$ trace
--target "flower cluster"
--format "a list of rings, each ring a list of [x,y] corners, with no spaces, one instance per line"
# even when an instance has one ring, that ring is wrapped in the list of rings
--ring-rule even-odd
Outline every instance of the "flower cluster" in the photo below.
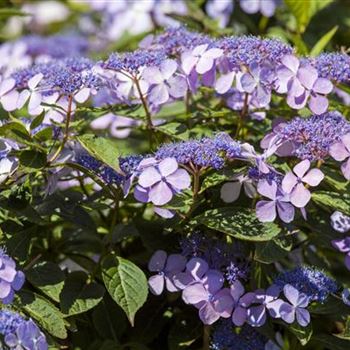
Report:
[[[210,269],[220,270],[223,274],[228,284],[231,284],[237,280],[247,280],[249,275],[249,266],[241,251],[241,247],[238,242],[234,242],[230,245],[217,239],[209,238],[199,232],[195,232],[180,240],[181,255],[189,259],[193,257],[200,258],[206,261]]]
[[[167,157],[174,157],[180,164],[193,166],[199,169],[210,167],[217,170],[223,168],[225,164],[225,159],[230,159],[239,158],[241,155],[241,147],[240,143],[234,140],[228,135],[224,133],[221,133],[212,138],[203,138],[199,140],[192,140],[176,143],[163,145],[155,153],[156,158],[163,159]]]
[[[205,259],[196,256],[189,258],[180,254],[172,254],[168,256],[165,251],[159,250],[154,253],[149,262],[148,269],[156,274],[149,278],[149,286],[152,293],[159,296],[165,289],[171,292],[181,291],[183,302],[195,306],[199,311],[199,317],[204,324],[212,324],[221,318],[230,318],[235,326],[240,326],[247,324],[253,327],[260,327],[265,324],[268,315],[273,318],[282,320],[289,324],[295,321],[303,328],[310,323],[310,315],[307,306],[313,301],[324,302],[328,295],[337,291],[338,287],[336,283],[322,272],[313,268],[301,267],[291,271],[284,272],[275,279],[274,284],[265,290],[259,289],[253,292],[246,292],[244,286],[238,278],[226,286],[224,274],[219,270],[211,267]]]
[[[285,122],[280,120],[278,124],[274,126],[272,133],[266,135],[260,145],[264,148],[271,147],[271,143],[277,146],[276,154],[282,156],[294,156],[303,160],[307,159],[311,161],[319,160],[323,160],[330,155],[332,145],[341,141],[342,136],[345,136],[350,130],[350,123],[338,112],[331,111],[320,115],[316,115],[306,118],[295,117],[290,122]],[[334,148],[334,156],[338,153]]]
[[[289,284],[299,290],[307,296],[311,301],[315,301],[323,303],[325,301],[329,294],[334,293],[338,290],[338,286],[336,282],[321,271],[316,269],[312,267],[302,266],[304,267],[298,267],[290,271],[282,273],[274,280],[274,284],[278,286],[282,289],[285,285]]]
[[[21,289],[25,281],[25,276],[23,272],[16,269],[16,264],[14,260],[8,255],[5,252],[1,247],[0,250],[0,301],[4,304],[10,304],[14,300],[15,292]]]
[[[45,336],[40,330],[38,326],[31,320],[26,320],[18,314],[12,311],[2,309],[0,312],[0,333],[4,338],[4,343],[5,349],[28,350],[48,350],[48,344]]]
[[[233,327],[232,323],[226,320],[221,320],[215,327],[212,334],[210,348],[212,350],[234,349],[237,350],[270,350],[270,344],[274,345],[274,343],[256,330],[252,327],[246,324],[239,330],[237,330]],[[271,349],[275,350],[279,349],[277,346]]]
[[[72,112],[75,107],[73,100],[78,103],[82,103],[86,101],[91,94],[96,94],[97,90],[101,86],[101,81],[94,69],[94,64],[91,60],[84,58],[66,58],[64,59],[51,61],[47,63],[37,64],[27,68],[14,72],[10,77],[3,80],[0,93],[2,106],[5,110],[10,111],[23,108],[28,103],[28,113],[31,115],[38,115],[45,111],[45,115],[46,121],[54,120],[60,122],[68,111]],[[46,105],[58,105],[58,108],[46,106]]]
[[[316,68],[318,72],[320,77],[328,79],[338,83],[344,83],[349,84],[350,80],[350,58],[348,54],[342,53],[322,53],[317,57],[313,59],[309,59],[309,62]]]
[[[73,33],[67,34],[59,34],[50,36],[30,35],[21,37],[20,39],[12,42],[6,42],[0,46],[0,52],[3,59],[0,65],[0,72],[7,77],[16,70],[23,68],[27,68],[36,63],[44,63],[56,59],[62,59],[68,57],[75,57],[87,54],[89,47],[89,43],[87,38]]]
[[[106,61],[101,63],[102,73],[105,83],[105,103],[112,97],[116,101],[149,104],[149,112],[157,112],[160,105],[182,98],[189,92],[195,94],[201,86],[213,87],[230,108],[242,110],[246,108],[257,118],[263,118],[264,112],[254,112],[255,109],[269,107],[273,93],[287,95],[286,100],[289,106],[295,109],[305,108],[307,102],[312,112],[319,114],[326,112],[328,105],[327,95],[333,91],[332,81],[336,81],[333,76],[325,77],[311,60],[297,58],[289,45],[274,39],[261,39],[253,36],[229,37],[217,40],[197,33],[190,32],[184,28],[177,29],[171,28],[163,33],[146,38],[139,49],[122,54],[112,53]],[[271,62],[275,63],[272,67]]]

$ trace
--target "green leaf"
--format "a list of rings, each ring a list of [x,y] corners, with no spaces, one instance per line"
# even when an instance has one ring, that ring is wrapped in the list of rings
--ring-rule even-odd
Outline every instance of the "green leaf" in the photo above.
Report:
[[[42,262],[34,266],[26,272],[26,277],[29,282],[48,296],[56,302],[59,302],[59,296],[63,287],[64,283],[65,276],[59,266],[51,262]]]
[[[311,324],[310,322],[306,327],[303,327],[299,325],[299,324],[295,322],[289,328],[289,329],[298,339],[303,346],[307,344],[311,338],[313,331]]]
[[[311,7],[310,2],[312,1],[302,1],[288,0],[284,0],[285,3],[295,18],[297,22],[298,26],[298,28],[301,33],[304,32],[311,18],[310,15],[310,9]]]
[[[156,129],[164,134],[176,139],[181,140],[188,140],[189,136],[189,132],[187,128],[183,123],[175,122],[171,122],[157,127]]]
[[[325,346],[324,348],[326,349],[337,350],[349,350],[350,345],[350,341],[348,340],[338,338],[338,337],[327,334],[315,334],[312,339],[313,342],[319,346],[321,344]]]
[[[15,16],[22,16],[20,17],[27,16],[31,16],[31,14],[26,13],[18,9],[14,8],[1,8],[0,11],[0,18],[1,20],[9,18]]]
[[[297,21],[299,33],[303,33],[308,25],[311,19],[317,12],[321,10],[332,2],[334,0],[314,0],[310,1],[306,0],[283,0]]]
[[[62,313],[51,303],[49,301],[38,295],[29,291],[21,290],[18,294],[18,300],[20,305],[29,315],[29,316],[38,321],[39,324],[49,333],[53,336],[61,339],[65,339],[67,337],[67,333]]]
[[[140,309],[147,299],[148,293],[148,287],[147,280],[143,272],[135,264],[130,261],[120,257],[109,255],[103,262],[103,280],[107,289],[111,296],[116,302],[125,312],[131,324],[134,325],[134,320],[136,312]]]
[[[328,44],[331,40],[337,31],[339,27],[340,26],[334,26],[332,29],[322,36],[314,46],[310,52],[310,56],[316,56],[320,54]]]
[[[39,151],[31,150],[24,150],[19,153],[19,160],[21,165],[27,167],[27,168],[38,169],[43,168],[47,163],[47,157],[45,153]]]
[[[12,121],[0,126],[0,136],[14,140],[23,143],[27,143],[32,141],[31,137],[28,131],[24,125],[24,124],[18,121]]]
[[[227,207],[207,211],[201,215],[194,218],[195,222],[202,224],[212,229],[222,232],[239,239],[250,241],[267,241],[278,235],[282,231],[275,223],[263,223],[258,220],[253,210],[247,208]]]
[[[121,151],[118,147],[118,142],[114,140],[109,139],[90,134],[85,134],[77,138],[83,147],[93,156],[114,169],[118,171],[119,167],[118,157],[121,155]]]
[[[314,303],[309,306],[308,309],[312,314],[323,315],[337,315],[337,316],[349,314],[350,308],[344,304],[344,303],[340,297],[336,297],[332,295],[330,295],[327,299],[325,303]]]
[[[43,121],[45,116],[45,112],[42,112],[42,113],[35,117],[32,121],[30,125],[30,130],[32,130],[38,127],[42,124]]]
[[[312,196],[313,201],[319,206],[328,208],[332,210],[337,210],[342,212],[347,215],[350,215],[350,195],[347,193],[342,193],[322,191],[318,191],[313,193]]]
[[[120,339],[128,327],[128,321],[122,309],[115,303],[113,299],[106,295],[101,303],[100,303],[93,309],[92,314],[93,325],[98,333],[102,338],[116,339]]]
[[[69,274],[65,282],[64,286],[60,295],[60,303],[62,312],[70,316],[82,313],[87,311],[91,309],[97,305],[102,299],[104,294],[104,288],[100,285],[94,282],[90,282],[86,273],[81,271],[77,271]]]
[[[267,242],[262,242],[256,243],[256,247],[254,259],[260,262],[268,264],[278,261],[285,257],[290,251],[292,247],[292,239],[289,237],[276,237],[275,239]]]
[[[168,336],[168,346],[169,350],[177,350],[188,349],[192,343],[202,336],[202,326],[199,320],[193,317],[191,318],[180,318],[170,329]]]

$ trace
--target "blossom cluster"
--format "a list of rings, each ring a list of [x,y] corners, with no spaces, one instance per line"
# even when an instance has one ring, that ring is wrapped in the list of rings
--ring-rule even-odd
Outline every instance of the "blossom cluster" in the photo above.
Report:
[[[28,350],[48,350],[48,344],[45,335],[40,331],[39,327],[35,324],[33,320],[25,320],[22,316],[15,312],[6,309],[2,309],[0,312],[0,333],[4,338],[4,343],[0,343],[5,349]]]
[[[300,209],[304,217],[306,217],[305,207],[311,199],[310,187],[318,186],[324,178],[323,172],[317,168],[311,168],[311,163],[307,158],[295,166],[292,171],[282,174],[267,162],[274,153],[278,154],[283,145],[283,138],[269,136],[265,141],[269,138],[268,147],[262,155],[258,154],[251,145],[239,143],[224,133],[219,133],[212,138],[204,138],[197,140],[182,141],[175,143],[162,145],[155,151],[154,156],[133,156],[120,159],[121,163],[122,175],[110,169],[110,176],[103,179],[107,182],[122,186],[126,196],[133,189],[135,200],[144,203],[154,203],[157,213],[164,217],[173,217],[175,213],[160,207],[170,202],[173,196],[190,187],[191,181],[190,175],[199,176],[208,169],[220,170],[229,162],[235,159],[249,163],[248,172],[237,175],[222,187],[222,199],[226,202],[234,202],[239,196],[241,187],[243,184],[248,197],[253,198],[258,194],[266,198],[257,202],[256,209],[257,216],[261,222],[274,221],[278,215],[283,222],[290,223],[295,217],[295,208]],[[77,158],[77,162],[96,173],[102,173],[107,167],[103,165],[92,157],[85,154]],[[344,121],[344,128],[349,126],[340,115],[336,114],[337,119]],[[323,121],[329,117],[328,115],[316,116]],[[341,128],[338,123],[334,123],[335,132]],[[302,147],[312,147],[306,140]],[[292,142],[293,138],[287,137],[288,143]],[[137,185],[133,187],[134,180],[138,179]],[[298,127],[294,127],[295,131],[297,133]],[[336,144],[337,137],[332,142]],[[304,130],[303,124],[300,133]],[[333,133],[329,129],[327,133]],[[310,138],[310,144],[314,141]]]
[[[314,268],[306,267],[299,267],[293,270],[281,273],[275,280],[273,284],[266,289],[259,289],[253,292],[246,291],[241,281],[243,275],[238,275],[234,280],[227,278],[221,269],[214,268],[210,261],[204,260],[205,254],[201,258],[195,255],[189,258],[181,254],[172,254],[168,255],[164,250],[158,250],[153,255],[148,264],[149,272],[157,273],[149,278],[149,288],[153,294],[160,295],[165,289],[170,292],[181,292],[183,301],[197,308],[199,313],[199,317],[204,324],[212,324],[221,318],[230,318],[235,326],[241,327],[245,324],[255,327],[260,327],[265,324],[268,316],[274,319],[281,319],[289,324],[296,322],[303,327],[307,326],[310,322],[310,314],[307,308],[314,301],[323,303],[330,293],[335,293],[338,289],[337,283],[322,272]]]

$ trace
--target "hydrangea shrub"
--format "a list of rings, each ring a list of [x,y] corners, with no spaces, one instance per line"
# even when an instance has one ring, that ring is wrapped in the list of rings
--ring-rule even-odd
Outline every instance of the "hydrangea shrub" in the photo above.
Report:
[[[72,349],[97,350],[153,350],[168,349],[239,350],[350,349],[350,57],[345,49],[344,28],[333,27],[320,36],[318,24],[334,10],[345,23],[350,10],[346,5],[332,1],[223,0],[93,1],[73,2],[27,2],[21,7],[0,8],[0,18],[6,23],[0,50],[0,348],[22,350]],[[13,22],[18,33],[11,38]]]

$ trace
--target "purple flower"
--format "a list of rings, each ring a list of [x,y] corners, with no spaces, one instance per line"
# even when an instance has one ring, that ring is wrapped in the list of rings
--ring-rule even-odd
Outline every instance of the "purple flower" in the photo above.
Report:
[[[260,12],[266,17],[271,17],[274,15],[276,7],[278,0],[240,0],[240,5],[244,12],[245,12],[249,14],[254,14],[258,12]]]
[[[255,62],[259,63],[266,62],[280,63],[282,58],[286,55],[289,55],[293,53],[292,47],[279,40],[273,39],[262,39],[258,37],[250,36],[232,36],[219,39],[216,46],[224,50],[225,57],[232,67],[248,66],[252,63]]]
[[[255,294],[251,292],[244,294],[245,292],[244,288],[240,281],[236,280],[231,286],[230,292],[234,302],[233,306],[234,310],[232,314],[232,321],[235,326],[242,326],[246,321],[248,316],[248,312],[247,308],[251,305],[255,298]]]
[[[148,281],[149,287],[152,293],[156,295],[160,295],[164,289],[164,283],[168,292],[174,292],[179,290],[174,284],[172,279],[176,273],[182,272],[186,265],[186,258],[179,254],[172,254],[168,256],[166,252],[162,250],[157,250],[152,256],[149,262],[148,267],[149,271],[153,272],[157,272],[157,275],[150,277]]]
[[[178,163],[192,167],[201,168],[211,167],[215,169],[221,169],[224,167],[226,158],[231,159],[240,158],[241,154],[241,145],[227,134],[223,133],[219,133],[212,138],[206,137],[199,139],[192,139],[175,143],[165,144],[158,149],[155,156],[159,159],[164,159],[170,157],[175,158]]]
[[[25,89],[20,92],[19,97],[17,103],[17,108],[20,109],[29,101],[28,106],[28,113],[32,115],[37,115],[41,113],[44,109],[40,105],[42,101],[42,96],[40,92],[38,87],[39,83],[43,80],[44,76],[42,73],[39,73],[34,76],[28,81],[28,89]]]
[[[287,173],[282,181],[282,189],[288,194],[290,194],[290,200],[293,205],[299,208],[304,208],[311,198],[311,194],[309,190],[305,187],[303,183],[305,183],[313,187],[318,185],[323,179],[324,175],[320,169],[315,168],[308,171],[311,165],[309,160],[304,160],[299,163],[293,168],[293,173],[292,171]]]
[[[256,206],[256,214],[258,218],[261,222],[273,222],[276,217],[276,211],[282,221],[287,223],[291,222],[294,218],[295,210],[292,204],[290,204],[290,199],[288,194],[283,193],[283,191],[277,187],[276,182],[270,182],[270,184],[267,180],[263,180],[258,183],[257,191],[262,195],[272,200],[271,201],[263,200],[259,201]]]
[[[344,288],[344,290],[343,290],[341,295],[342,299],[342,301],[343,301],[345,305],[350,306],[350,289],[348,288]]]
[[[283,93],[288,92],[287,101],[289,106],[296,109],[304,108],[310,96],[309,106],[312,112],[316,114],[322,114],[328,109],[328,99],[324,96],[332,91],[333,87],[332,83],[327,79],[318,77],[317,70],[310,65],[301,65],[299,59],[292,55],[287,55],[282,58],[282,64],[277,71],[278,81],[277,92]]]
[[[16,264],[14,260],[10,257],[0,248],[0,301],[5,304],[9,304],[13,302],[15,292],[21,289],[25,281],[25,277],[23,271],[16,271]]]
[[[272,84],[275,79],[275,75],[271,67],[266,64],[260,64],[253,62],[249,67],[249,71],[241,75],[240,79],[240,83],[243,90],[244,91],[252,95],[258,105],[257,107],[266,107],[270,102],[271,98],[271,94]]]
[[[277,299],[280,293],[279,287],[272,285],[266,291],[262,290],[258,290],[254,293],[255,295],[252,306],[247,309],[247,321],[251,326],[256,327],[260,327],[265,324],[267,311],[269,311],[270,315],[275,318],[279,318],[280,316],[279,310],[283,302],[281,299]]]
[[[345,135],[341,136],[341,141],[331,145],[330,149],[330,153],[333,158],[338,161],[342,161],[347,160],[341,165],[341,169],[344,176],[347,180],[350,180],[350,133]]]
[[[25,322],[25,320],[18,314],[9,310],[4,309],[0,309],[0,335],[6,336],[6,335],[14,332],[18,328],[21,323]]]
[[[233,300],[230,294],[230,290],[227,288],[222,288],[224,283],[224,277],[219,271],[213,270],[208,270],[201,280],[190,284],[183,290],[182,297],[185,303],[193,305],[199,310],[199,316],[204,324],[211,324],[218,320],[220,317],[229,318],[231,315],[233,307]]]
[[[345,237],[344,239],[340,239],[332,240],[332,244],[334,248],[343,253],[346,253],[345,260],[345,265],[349,271],[350,269],[350,237]]]
[[[216,80],[215,85],[215,91],[220,94],[224,94],[228,92],[231,88],[234,80],[237,74],[237,78],[241,77],[242,74],[240,74],[234,71],[230,71],[223,74]]]
[[[261,143],[261,147],[265,149],[274,144],[277,146],[276,154],[280,156],[289,156],[293,155],[303,160],[308,158],[310,161],[324,159],[329,155],[331,145],[337,142],[341,142],[341,137],[350,132],[350,123],[338,112],[333,111],[318,115],[314,115],[308,118],[295,117],[291,121],[287,122],[281,120],[273,126],[273,132],[265,136]]]
[[[314,58],[309,59],[311,64],[313,64],[316,68],[320,77],[326,78],[338,82],[342,82],[348,84],[350,80],[350,58],[347,53],[335,52],[329,52],[327,53],[322,53],[318,56]]]
[[[0,102],[5,111],[12,111],[16,109],[17,107],[17,102],[19,94],[18,93],[14,88],[15,88],[16,83],[15,79],[10,78],[8,79],[1,80],[0,85]]]
[[[102,116],[92,121],[90,125],[92,129],[98,130],[102,130],[109,129],[111,136],[121,139],[127,138],[131,132],[133,126],[139,126],[140,122],[131,118],[116,115],[112,113],[107,114]]]
[[[199,74],[203,74],[209,72],[213,67],[216,59],[222,56],[223,50],[216,48],[208,48],[209,44],[204,44],[196,47],[191,51],[187,52],[182,55],[182,67],[186,75],[189,75],[195,67],[195,71]]]
[[[230,203],[236,201],[239,197],[241,190],[243,184],[245,194],[250,198],[254,198],[256,194],[256,190],[253,181],[247,176],[242,174],[238,174],[238,175],[233,177],[231,181],[224,184],[221,188],[220,196],[222,200],[226,203]]]
[[[179,169],[177,161],[173,158],[166,158],[156,165],[151,165],[141,172],[138,179],[138,185],[135,189],[135,198],[143,202],[147,202],[149,201],[158,206],[164,205],[170,201],[175,193],[190,187],[191,179],[187,171],[183,169]]]
[[[232,324],[229,320],[222,320],[215,326],[211,335],[211,344],[210,349],[213,350],[257,350],[280,350],[280,348],[273,348],[268,346],[271,341],[267,341],[269,339],[248,325],[245,325],[237,332],[233,329]]]
[[[332,228],[335,230],[341,233],[345,233],[349,231],[350,229],[350,217],[338,211],[335,211],[331,216],[330,220]]]
[[[19,350],[47,350],[48,346],[45,335],[41,332],[37,325],[31,320],[21,323],[14,333],[7,334],[4,339],[6,344],[10,349]]]
[[[206,11],[209,16],[214,19],[218,20],[220,28],[225,28],[229,21],[234,8],[234,2],[231,0],[209,0],[206,5]]]
[[[300,326],[306,327],[310,322],[310,315],[309,311],[305,309],[309,303],[309,298],[305,294],[301,293],[295,288],[291,285],[284,285],[283,291],[285,296],[289,302],[285,302],[281,305],[279,310],[281,317],[285,322],[290,324],[294,322],[296,317],[296,319]]]
[[[335,293],[338,289],[337,283],[323,272],[320,270],[312,267],[304,266],[300,266],[291,270],[282,272],[274,281],[274,284],[278,286],[282,290],[284,286],[288,284],[291,285],[301,292],[305,294],[310,300],[319,302],[323,303],[331,293]]]
[[[193,283],[200,282],[209,270],[208,264],[205,260],[200,258],[194,257],[187,262],[186,267],[186,271],[178,273],[174,276],[173,280],[176,287],[182,290]]]
[[[186,94],[187,88],[187,84],[185,78],[175,74],[177,69],[177,64],[175,60],[167,59],[161,63],[159,67],[146,67],[142,73],[142,77],[151,85],[150,90],[148,96],[149,101],[153,104],[158,105],[163,104],[168,101],[170,97],[174,98],[178,98],[182,97]]]

